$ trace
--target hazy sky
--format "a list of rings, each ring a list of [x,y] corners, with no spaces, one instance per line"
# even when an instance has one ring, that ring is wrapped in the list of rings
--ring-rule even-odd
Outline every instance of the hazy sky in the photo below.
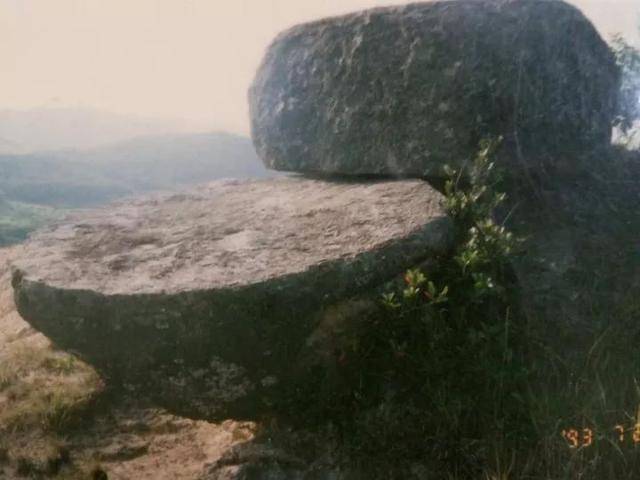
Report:
[[[0,0],[0,109],[20,109],[38,107],[95,107],[121,113],[134,113],[145,116],[177,117],[192,121],[201,128],[220,128],[240,132],[248,132],[246,92],[266,47],[275,34],[290,25],[324,16],[375,6],[408,3],[401,0]],[[573,0],[604,34],[621,30],[636,42],[640,8],[639,0]]]

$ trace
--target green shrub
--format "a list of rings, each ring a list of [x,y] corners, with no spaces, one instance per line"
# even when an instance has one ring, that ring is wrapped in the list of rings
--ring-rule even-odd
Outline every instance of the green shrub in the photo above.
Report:
[[[430,459],[438,465],[433,468],[477,473],[487,452],[486,438],[508,440],[512,437],[522,438],[528,425],[524,400],[519,394],[527,374],[518,346],[519,332],[517,302],[513,293],[509,259],[517,249],[518,241],[506,228],[493,220],[492,212],[506,197],[495,190],[500,181],[491,160],[499,141],[483,142],[477,156],[465,175],[449,169],[445,192],[445,207],[455,224],[456,246],[452,254],[439,259],[431,271],[409,270],[404,277],[404,285],[382,294],[380,309],[365,320],[344,351],[337,352],[343,388],[339,391],[322,389],[323,377],[315,371],[308,384],[299,389],[297,399],[304,399],[301,411],[307,420],[321,424],[329,419],[339,427],[346,449],[353,458],[362,458],[370,466],[372,458],[387,464],[400,465]]]

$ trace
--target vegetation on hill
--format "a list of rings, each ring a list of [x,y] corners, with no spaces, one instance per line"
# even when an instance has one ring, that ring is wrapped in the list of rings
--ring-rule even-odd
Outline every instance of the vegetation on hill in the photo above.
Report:
[[[56,209],[49,207],[11,201],[0,199],[0,247],[20,242],[32,231],[46,224],[59,218],[64,215],[64,210]]]

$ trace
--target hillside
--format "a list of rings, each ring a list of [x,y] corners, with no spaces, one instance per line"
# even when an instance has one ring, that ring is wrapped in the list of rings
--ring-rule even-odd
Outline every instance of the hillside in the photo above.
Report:
[[[9,201],[0,199],[0,247],[17,243],[24,239],[28,233],[53,220],[60,218],[64,213],[64,211],[49,207]]]
[[[224,133],[199,133],[195,134],[177,134],[140,137],[104,147],[80,151],[63,151],[22,155],[0,155],[0,192],[4,192],[4,201],[0,206],[0,245],[13,243],[24,238],[27,233],[57,214],[51,209],[77,208],[103,204],[124,196],[155,190],[170,190],[178,187],[227,177],[242,178],[259,178],[271,175],[258,159],[248,138]]]
[[[255,155],[249,139],[225,133],[201,133],[197,134],[182,134],[142,137],[105,147],[82,151],[67,151],[21,155],[0,155],[0,188],[10,200],[54,206],[77,207],[102,203],[129,194],[158,189],[169,189],[182,185],[202,182],[225,177],[257,178],[267,176],[267,172]]]
[[[135,138],[109,147],[68,155],[71,160],[89,164],[105,178],[118,184],[127,185],[133,192],[156,189],[169,189],[177,186],[202,182],[220,178],[260,178],[274,175],[268,172],[256,155],[250,140],[245,137],[219,132],[214,133],[180,134]]]

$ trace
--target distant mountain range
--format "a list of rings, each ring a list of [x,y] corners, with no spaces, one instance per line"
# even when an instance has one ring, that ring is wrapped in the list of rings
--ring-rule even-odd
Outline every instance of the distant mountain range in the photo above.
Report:
[[[259,178],[271,175],[258,159],[248,138],[226,133],[199,133],[195,134],[174,134],[135,138],[109,146],[83,150],[74,150],[22,155],[0,155],[0,189],[8,200],[60,207],[82,207],[104,203],[123,196],[153,190],[168,190],[187,185],[223,178]]]
[[[49,207],[26,204],[4,200],[0,197],[0,247],[20,242],[32,231],[40,227],[58,219],[64,215],[64,211]]]
[[[31,137],[27,135],[26,120],[30,113],[17,112],[12,116],[0,111],[0,245],[20,241],[32,230],[60,216],[61,210],[100,205],[122,197],[156,190],[172,190],[192,184],[202,183],[221,178],[260,178],[275,175],[265,169],[255,152],[249,138],[224,132],[202,133],[161,133],[131,137],[132,133],[170,127],[162,122],[150,126],[127,117],[121,117],[119,124],[115,116],[98,112],[50,112],[49,116],[38,114]],[[55,126],[55,120],[75,118],[76,123],[87,118],[88,125],[73,123]],[[99,128],[96,118],[102,119],[104,129]],[[18,129],[16,118],[21,118],[24,123]],[[73,148],[60,149],[56,147],[72,144]],[[48,137],[47,129],[57,133]],[[108,139],[118,140],[105,145]],[[32,151],[39,146],[44,151]],[[21,149],[31,153],[19,153]]]

